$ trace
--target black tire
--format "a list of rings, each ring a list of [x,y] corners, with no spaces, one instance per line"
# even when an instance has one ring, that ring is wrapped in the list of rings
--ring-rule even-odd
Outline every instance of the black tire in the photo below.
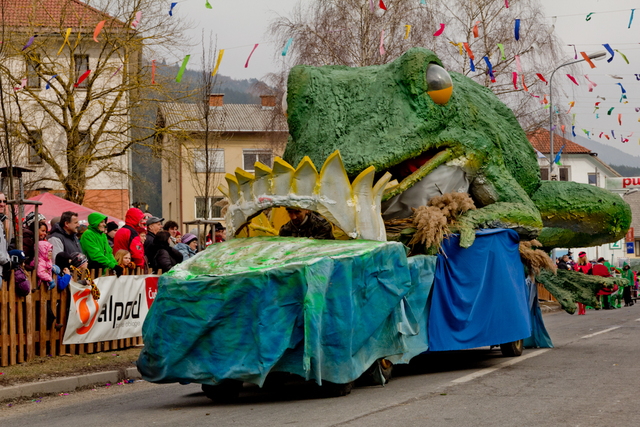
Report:
[[[202,390],[207,397],[215,402],[228,403],[236,401],[239,397],[239,395],[243,387],[243,382],[238,380],[225,380],[218,385],[202,384]]]
[[[353,381],[348,383],[342,384],[338,384],[326,381],[323,381],[321,388],[322,392],[325,397],[341,397],[350,394],[352,390],[354,385]]]
[[[522,338],[520,340],[508,343],[502,344],[500,346],[501,351],[504,356],[509,357],[516,357],[521,356],[524,350],[524,344]]]

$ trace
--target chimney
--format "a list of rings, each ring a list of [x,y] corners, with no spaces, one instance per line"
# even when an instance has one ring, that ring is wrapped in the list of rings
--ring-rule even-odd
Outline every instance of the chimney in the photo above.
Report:
[[[209,99],[209,106],[214,107],[222,107],[223,105],[223,100],[224,94],[210,94]]]
[[[271,109],[275,108],[275,105],[276,99],[275,95],[260,95],[261,99],[262,107],[264,109]]]

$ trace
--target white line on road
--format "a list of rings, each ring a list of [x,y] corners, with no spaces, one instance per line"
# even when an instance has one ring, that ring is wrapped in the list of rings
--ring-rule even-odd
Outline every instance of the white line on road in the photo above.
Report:
[[[542,354],[551,349],[541,349],[536,351],[527,353],[526,355],[514,358],[505,362],[499,364],[493,367],[483,369],[462,377],[450,382],[454,383],[464,383],[475,379],[491,373],[504,367],[513,365],[517,363],[521,362],[525,360]]]
[[[636,319],[635,321],[640,321],[640,319]]]
[[[614,327],[607,329],[591,334],[581,337],[582,339],[589,338],[593,337],[594,336],[612,331],[617,329],[621,327],[622,326],[617,326],[615,327]]]

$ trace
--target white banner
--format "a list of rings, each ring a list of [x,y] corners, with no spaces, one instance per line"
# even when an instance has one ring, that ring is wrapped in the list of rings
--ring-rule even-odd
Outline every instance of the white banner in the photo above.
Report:
[[[609,190],[624,190],[635,189],[640,188],[640,177],[617,177],[613,178],[607,177],[605,187]]]
[[[70,282],[71,300],[63,344],[80,344],[136,337],[142,335],[142,325],[149,309],[157,293],[158,275],[128,276],[123,275],[119,279],[115,276],[104,277],[94,280],[100,292],[99,302],[92,298],[90,286],[82,286],[74,282]]]

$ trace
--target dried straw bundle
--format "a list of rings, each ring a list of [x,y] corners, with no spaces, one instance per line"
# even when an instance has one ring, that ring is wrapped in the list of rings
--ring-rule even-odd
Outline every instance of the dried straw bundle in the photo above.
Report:
[[[533,247],[541,247],[542,245],[539,241],[535,240],[530,241],[522,241],[519,245],[519,249],[522,262],[528,269],[530,273],[536,276],[538,276],[542,268],[556,274],[557,268],[553,260],[549,257],[547,253],[539,249],[533,249]]]
[[[450,230],[447,223],[447,217],[440,208],[433,206],[422,206],[414,210],[413,219],[413,225],[417,230],[409,243],[412,246],[418,243],[423,244],[427,248],[438,245],[439,246],[441,242],[446,235],[450,234]]]
[[[472,199],[468,193],[463,193],[453,192],[451,193],[447,193],[441,196],[435,197],[428,201],[428,206],[436,207],[441,210],[441,211],[448,220],[449,224],[453,224],[463,213],[469,210],[475,210],[476,208]]]

